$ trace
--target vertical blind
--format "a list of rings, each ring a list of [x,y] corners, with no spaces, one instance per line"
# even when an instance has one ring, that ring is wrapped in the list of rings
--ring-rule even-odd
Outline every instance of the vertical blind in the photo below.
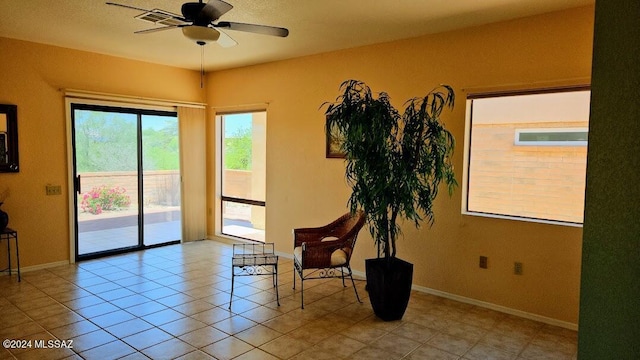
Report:
[[[182,179],[181,183],[182,199],[182,236],[183,242],[205,239],[206,235],[206,134],[205,109],[199,108],[177,106],[179,127],[180,159]]]

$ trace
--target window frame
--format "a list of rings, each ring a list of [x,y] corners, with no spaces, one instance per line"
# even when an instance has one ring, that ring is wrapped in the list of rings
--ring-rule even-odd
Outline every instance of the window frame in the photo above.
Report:
[[[219,134],[216,138],[218,153],[218,159],[216,181],[219,195],[216,208],[218,212],[215,222],[217,235],[245,241],[258,242],[263,241],[224,232],[224,210],[225,202],[246,205],[263,207],[266,214],[266,193],[264,201],[224,195],[224,176],[225,164],[224,160],[225,152],[225,116],[243,114],[264,113],[267,118],[267,109],[249,109],[240,111],[225,111],[217,112],[215,115],[217,125],[216,128]],[[265,145],[266,143],[266,128],[265,130]],[[266,237],[266,227],[264,233]],[[266,176],[266,170],[264,175]]]
[[[464,144],[462,189],[461,212],[462,215],[518,221],[557,225],[583,228],[583,222],[575,222],[504,214],[470,210],[468,208],[470,187],[469,180],[471,151],[472,125],[473,101],[479,99],[524,95],[532,95],[569,92],[591,91],[591,85],[569,85],[571,86],[550,87],[542,88],[496,91],[485,91],[471,92],[467,93],[465,112],[465,121]],[[552,130],[557,131],[563,129],[582,129],[589,129],[582,127],[574,128],[558,128]],[[522,146],[515,143],[518,140],[517,133],[514,136],[514,145]],[[573,142],[568,146],[584,146],[575,142]],[[556,141],[552,146],[567,146],[565,145],[558,145]],[[530,129],[538,131],[544,128]],[[534,145],[547,146],[549,145],[536,144]]]

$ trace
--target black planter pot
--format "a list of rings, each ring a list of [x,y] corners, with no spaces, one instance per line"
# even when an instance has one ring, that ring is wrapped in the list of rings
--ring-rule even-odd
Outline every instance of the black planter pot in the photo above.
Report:
[[[385,321],[401,320],[409,303],[411,291],[413,268],[413,264],[400,259],[392,258],[388,261],[385,258],[365,259],[367,285],[370,301],[375,314],[381,319]]]

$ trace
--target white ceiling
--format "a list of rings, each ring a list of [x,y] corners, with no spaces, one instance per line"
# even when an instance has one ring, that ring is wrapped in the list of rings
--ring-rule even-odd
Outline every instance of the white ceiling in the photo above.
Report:
[[[290,36],[283,38],[232,31],[225,31],[239,43],[231,48],[223,48],[214,43],[204,46],[204,66],[207,71],[238,67],[413,37],[591,4],[593,0],[347,0],[226,0],[235,7],[220,20],[260,24],[289,28]],[[200,47],[184,37],[179,29],[133,35],[134,31],[150,28],[152,24],[133,18],[141,12],[104,4],[104,0],[0,0],[0,37],[12,38],[192,69],[200,69],[201,53]],[[182,0],[110,0],[120,3],[150,10],[156,8],[179,14]]]

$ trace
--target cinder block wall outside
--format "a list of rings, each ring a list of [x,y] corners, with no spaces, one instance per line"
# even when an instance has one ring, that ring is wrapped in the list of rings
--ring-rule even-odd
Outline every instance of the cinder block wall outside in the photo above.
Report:
[[[547,219],[551,218],[565,221],[582,223],[583,217],[587,146],[531,146],[515,145],[515,129],[588,127],[588,122],[558,122],[556,123],[541,123],[479,124],[472,127],[472,146],[473,152],[470,159],[470,195],[468,203],[469,210],[511,215],[517,214],[529,217]]]

